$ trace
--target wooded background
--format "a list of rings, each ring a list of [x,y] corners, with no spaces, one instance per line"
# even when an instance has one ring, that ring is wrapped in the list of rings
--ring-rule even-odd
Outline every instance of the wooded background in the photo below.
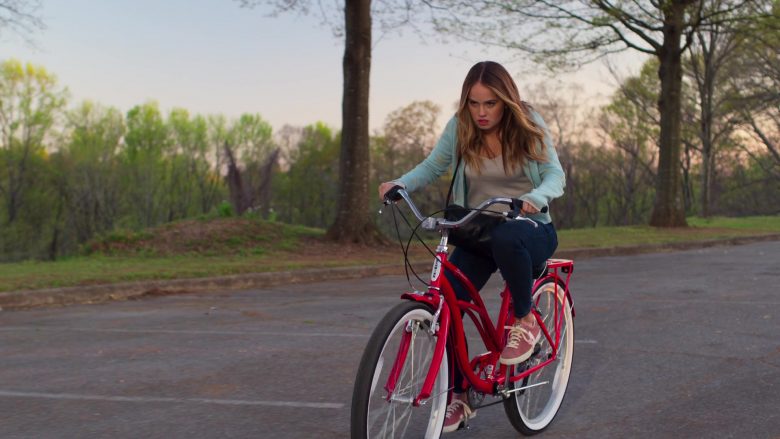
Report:
[[[252,214],[270,220],[327,228],[335,218],[338,194],[340,133],[318,122],[306,127],[283,126],[275,130],[259,115],[247,114],[232,120],[220,115],[194,115],[182,108],[163,114],[154,102],[140,104],[126,113],[92,102],[70,103],[65,87],[46,68],[6,59],[0,69],[0,260],[53,259],[78,253],[82,245],[97,236],[121,229],[135,230],[185,218]],[[683,116],[683,159],[681,163],[686,213],[690,215],[733,215],[778,214],[780,195],[780,116],[778,39],[731,50],[714,82],[702,81],[708,69],[705,54],[693,51],[686,59]],[[656,61],[650,61],[635,76],[624,78],[607,105],[588,109],[587,95],[576,87],[562,88],[550,83],[520,85],[525,98],[547,121],[567,175],[566,194],[551,205],[558,228],[648,223],[653,202],[658,154],[658,82]],[[423,159],[439,137],[437,122],[443,110],[430,102],[414,102],[389,114],[382,128],[370,137],[371,187],[401,175]],[[441,209],[449,181],[448,175],[415,198],[427,212]],[[387,221],[379,221],[385,232],[390,232]],[[371,203],[372,215],[379,203]]]
[[[416,3],[397,0],[349,0],[326,7],[314,0],[235,0],[244,7],[271,6],[278,12],[308,12],[315,3],[336,34],[345,38],[342,133],[315,121],[309,127],[272,127],[258,114],[245,114],[233,120],[220,115],[194,115],[181,108],[163,114],[154,102],[141,103],[126,113],[94,102],[71,103],[65,88],[47,68],[9,59],[0,62],[0,261],[58,258],[76,254],[88,240],[123,229],[137,230],[185,218],[243,215],[328,229],[329,238],[344,242],[377,243],[373,197],[377,184],[400,176],[426,157],[438,137],[438,116],[453,113],[428,102],[413,102],[389,115],[381,130],[368,135],[368,106],[372,29],[377,26],[384,34],[406,26],[419,31],[419,16],[433,32],[530,55],[529,59],[554,71],[573,68],[617,51],[630,50],[648,55],[648,61],[632,77],[616,78],[618,86],[606,105],[593,108],[583,90],[558,84],[551,72],[549,82],[520,85],[522,96],[545,118],[567,175],[566,194],[550,206],[558,228],[640,224],[666,227],[685,226],[687,216],[779,214],[780,185],[780,2],[776,0],[700,0],[551,2],[544,0],[481,1],[437,0]],[[39,0],[0,0],[0,28],[25,35],[42,28]],[[450,177],[446,176],[415,197],[426,213],[441,209]],[[386,220],[378,228],[390,234]]]

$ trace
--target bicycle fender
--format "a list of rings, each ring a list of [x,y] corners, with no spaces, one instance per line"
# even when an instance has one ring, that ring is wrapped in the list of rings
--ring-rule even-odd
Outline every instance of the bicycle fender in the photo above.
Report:
[[[423,293],[408,293],[408,292],[401,295],[401,298],[405,300],[409,300],[423,303],[427,304],[433,308],[434,310],[438,308],[440,297],[434,295]]]

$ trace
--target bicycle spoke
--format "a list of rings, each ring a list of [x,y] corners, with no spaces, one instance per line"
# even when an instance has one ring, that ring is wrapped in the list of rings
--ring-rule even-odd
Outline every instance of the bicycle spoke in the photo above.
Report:
[[[445,357],[438,368],[438,376],[431,391],[434,396],[426,400],[426,404],[414,406],[413,401],[421,392],[430,368],[436,345],[436,337],[427,330],[432,315],[428,309],[416,304],[406,304],[404,312],[382,336],[381,349],[376,355],[372,368],[372,374],[369,383],[366,387],[369,391],[365,421],[366,437],[377,438],[411,438],[435,436],[443,421],[446,406],[447,368],[447,361]],[[383,390],[391,383],[394,387],[389,394]]]

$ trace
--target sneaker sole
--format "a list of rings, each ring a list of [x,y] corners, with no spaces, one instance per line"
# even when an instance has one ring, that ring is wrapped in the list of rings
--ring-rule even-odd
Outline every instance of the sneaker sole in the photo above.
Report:
[[[466,428],[467,424],[468,421],[476,417],[476,412],[471,412],[473,413],[469,416],[468,416],[458,424],[456,428],[451,427],[453,426],[447,427],[443,427],[442,429],[442,433],[449,433],[454,432],[461,429]]]

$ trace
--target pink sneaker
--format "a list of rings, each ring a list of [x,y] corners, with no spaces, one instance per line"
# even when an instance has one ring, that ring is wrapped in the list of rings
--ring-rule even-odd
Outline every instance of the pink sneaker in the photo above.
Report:
[[[467,425],[468,421],[476,416],[476,411],[472,411],[468,404],[466,402],[456,398],[453,398],[446,410],[445,420],[442,431],[444,433],[448,433],[453,432]]]
[[[509,330],[507,343],[501,354],[500,363],[507,365],[512,365],[520,363],[528,359],[532,354],[535,346],[541,337],[541,329],[535,318],[532,323],[528,324],[517,321],[513,326],[504,327]]]

